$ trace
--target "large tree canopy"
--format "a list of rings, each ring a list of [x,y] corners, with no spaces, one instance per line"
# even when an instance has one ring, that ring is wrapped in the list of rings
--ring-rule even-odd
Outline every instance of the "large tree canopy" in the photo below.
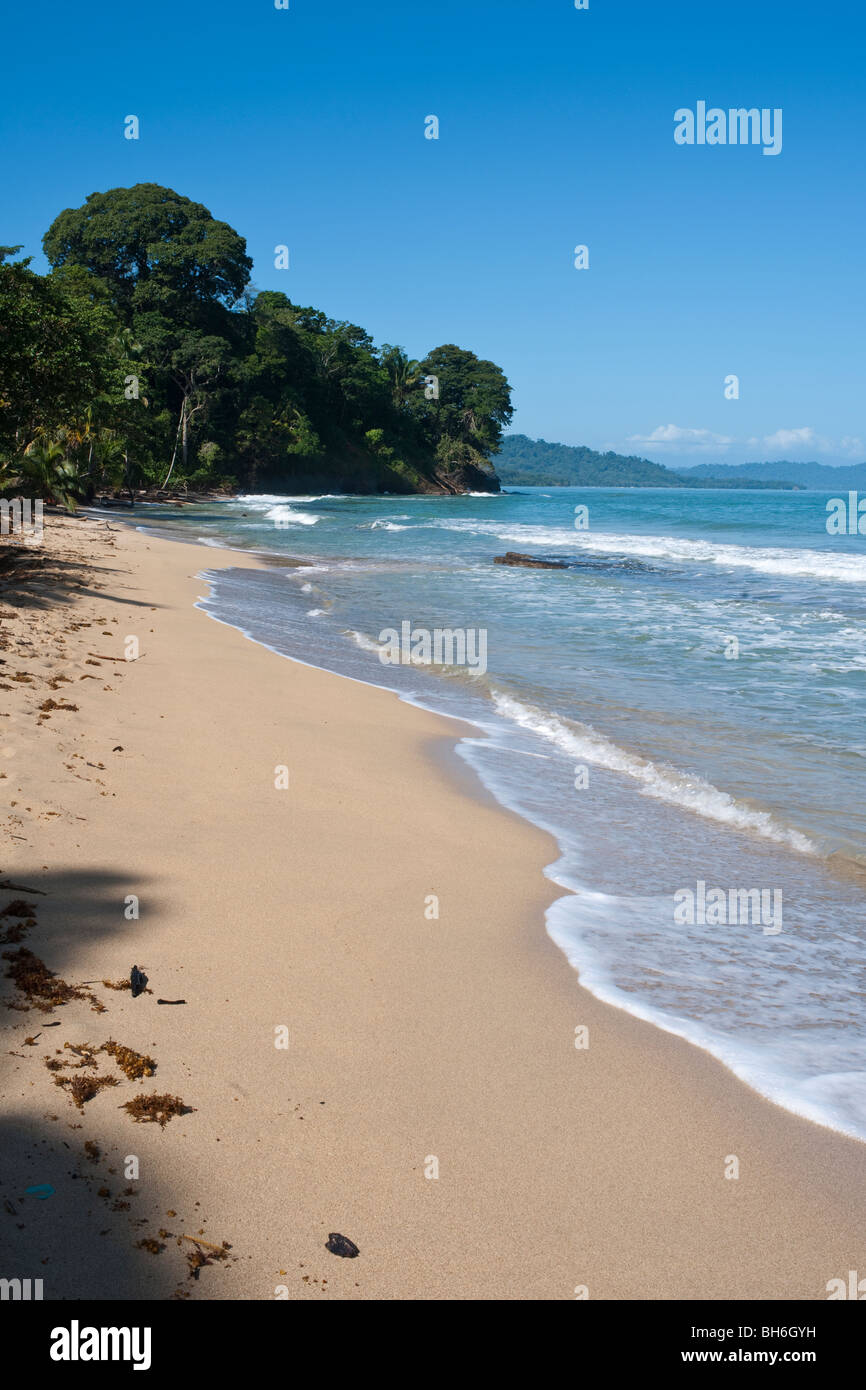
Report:
[[[0,467],[48,476],[59,459],[65,488],[77,474],[83,496],[116,485],[265,486],[268,490],[431,491],[493,486],[489,464],[511,415],[509,385],[499,367],[454,344],[441,345],[419,363],[397,345],[378,347],[364,327],[291,302],[282,292],[248,290],[251,265],[243,238],[200,204],[153,183],[91,194],[80,208],[62,211],[43,238],[51,274],[38,277],[23,263],[0,267],[0,311],[6,334],[0,346]]]
[[[54,221],[43,239],[43,248],[52,267],[81,265],[109,286],[114,303],[128,323],[134,312],[157,311],[188,323],[200,323],[210,304],[229,306],[239,298],[249,280],[252,263],[246,253],[246,241],[226,223],[214,219],[206,207],[159,185],[148,183],[91,194],[82,207],[64,210]]]
[[[502,429],[510,422],[513,413],[508,382],[502,370],[493,363],[453,344],[446,344],[432,350],[419,366],[421,377],[435,377],[437,395],[426,393],[415,397],[417,409],[440,439],[443,435],[462,441],[483,453],[498,451],[501,441]]]

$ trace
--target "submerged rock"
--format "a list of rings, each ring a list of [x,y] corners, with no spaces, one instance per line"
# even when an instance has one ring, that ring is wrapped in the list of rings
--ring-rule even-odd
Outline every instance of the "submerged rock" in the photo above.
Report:
[[[570,561],[563,559],[544,559],[517,552],[507,552],[502,556],[494,556],[494,563],[512,566],[520,566],[532,568],[555,569],[570,568]]]

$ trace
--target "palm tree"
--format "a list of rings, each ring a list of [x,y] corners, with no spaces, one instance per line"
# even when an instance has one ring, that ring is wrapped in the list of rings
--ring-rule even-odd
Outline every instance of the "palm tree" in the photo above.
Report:
[[[391,382],[393,403],[398,409],[402,408],[411,390],[417,383],[419,379],[418,371],[420,364],[417,360],[410,359],[402,348],[384,344],[381,357],[382,365],[386,368]]]
[[[75,510],[81,482],[77,469],[68,457],[65,449],[61,443],[44,439],[31,444],[22,457],[20,471],[22,483],[28,484],[45,500],[57,502],[71,512]]]

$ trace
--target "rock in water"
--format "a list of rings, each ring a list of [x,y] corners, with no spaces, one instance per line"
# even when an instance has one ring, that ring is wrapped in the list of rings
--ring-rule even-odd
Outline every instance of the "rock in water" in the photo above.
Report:
[[[148,976],[138,969],[137,965],[133,965],[130,975],[131,991],[133,999],[145,991],[148,981]]]
[[[350,1239],[339,1233],[330,1233],[325,1247],[332,1253],[341,1257],[348,1258],[356,1258],[359,1254],[359,1248]]]
[[[511,566],[520,566],[532,568],[555,569],[562,569],[570,567],[569,561],[562,559],[544,559],[517,552],[506,552],[505,556],[494,556],[494,563]]]

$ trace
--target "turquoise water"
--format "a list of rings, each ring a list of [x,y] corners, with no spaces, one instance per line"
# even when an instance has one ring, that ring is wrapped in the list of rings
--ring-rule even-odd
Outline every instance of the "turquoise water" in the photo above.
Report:
[[[798,1112],[866,1139],[866,915],[863,904],[866,822],[859,789],[866,770],[866,537],[827,534],[826,493],[535,488],[492,497],[251,497],[185,509],[157,526],[203,540],[308,560],[310,568],[220,572],[204,609],[286,655],[392,688],[431,708],[473,719],[480,731],[459,749],[499,799],[555,833],[562,853],[549,875],[570,890],[548,913],[548,930],[595,993],[710,1049],[761,1092]],[[486,640],[486,668],[383,664],[378,651],[383,631],[464,629]],[[728,910],[706,920],[677,920],[676,903],[701,882],[731,898],[732,889],[759,889],[780,906],[780,922]],[[506,549],[569,560],[568,570],[530,570],[493,564]],[[588,529],[575,529],[575,507],[588,508]]]

